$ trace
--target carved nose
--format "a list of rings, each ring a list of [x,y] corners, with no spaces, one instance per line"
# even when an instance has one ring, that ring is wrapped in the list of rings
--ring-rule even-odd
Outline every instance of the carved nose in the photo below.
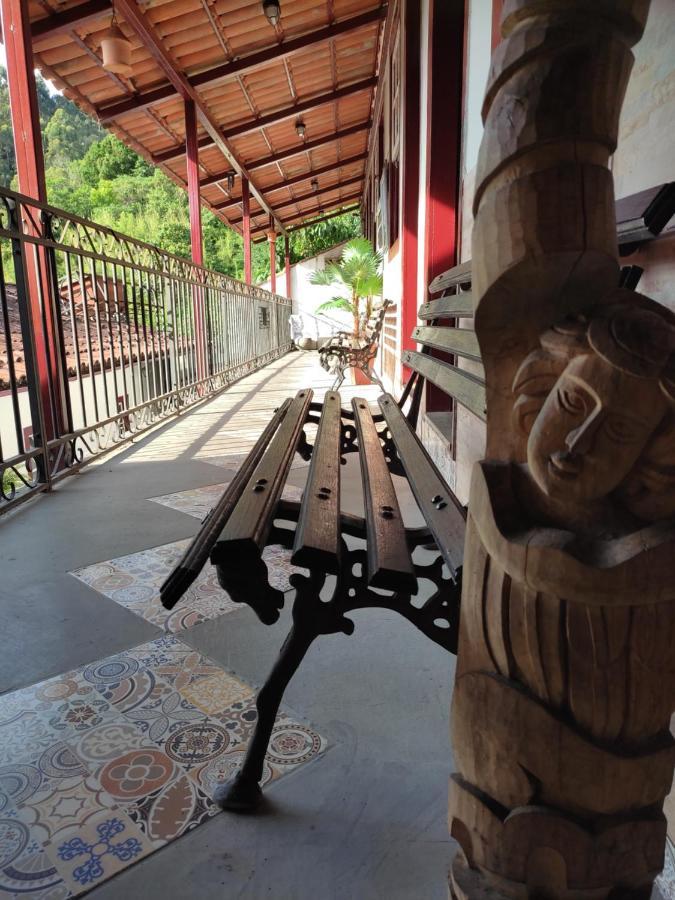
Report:
[[[568,433],[565,439],[565,443],[569,453],[580,454],[586,453],[592,446],[594,437],[602,420],[601,412],[599,408],[579,426]]]

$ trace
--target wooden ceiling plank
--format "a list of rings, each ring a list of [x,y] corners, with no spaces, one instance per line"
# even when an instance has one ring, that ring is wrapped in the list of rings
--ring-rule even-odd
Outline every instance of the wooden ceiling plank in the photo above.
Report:
[[[223,63],[186,78],[193,87],[202,87],[226,80],[235,76],[245,74],[275,62],[283,61],[291,55],[312,46],[332,39],[339,35],[382,20],[386,14],[386,5],[305,34],[298,38],[292,38],[279,45]],[[107,105],[98,110],[99,118],[104,123],[138,109],[162,101],[178,93],[182,95],[170,77],[169,83],[113,104]]]
[[[146,15],[137,4],[136,0],[116,0],[116,9],[138,36],[179,93],[185,99],[194,101],[197,114],[202,126],[225,157],[239,175],[248,178],[251,190],[259,204],[276,220],[280,230],[284,232],[283,225],[276,217],[252,181],[248,172],[233,153],[228,141],[202,101],[198,93],[183,74],[177,70],[173,60],[164,47],[160,38]]]

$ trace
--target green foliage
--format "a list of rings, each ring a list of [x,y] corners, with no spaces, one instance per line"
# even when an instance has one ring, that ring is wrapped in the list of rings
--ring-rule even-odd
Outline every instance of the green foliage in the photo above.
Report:
[[[45,81],[36,73],[36,79],[44,148],[48,200],[52,205],[157,246],[169,252],[189,258],[191,251],[187,194],[158,169],[154,168],[112,134],[108,133],[63,96],[50,93]],[[202,210],[205,265],[236,278],[244,278],[243,239],[207,210]],[[291,262],[298,261],[361,233],[358,214],[347,214],[293,233],[290,240]],[[15,165],[6,71],[0,66],[0,184],[15,187]],[[252,247],[253,280],[259,282],[270,276],[269,246],[265,242]],[[281,238],[277,247],[277,266],[282,269],[284,263],[283,242]],[[8,275],[11,271],[11,259],[3,242],[3,260]]]
[[[338,262],[329,262],[324,269],[312,273],[309,280],[313,285],[336,286],[340,293],[319,306],[316,311],[321,312],[332,309],[343,309],[352,313],[354,320],[354,332],[358,337],[371,313],[373,297],[382,295],[383,287],[382,269],[383,263],[382,255],[374,250],[369,240],[363,237],[355,237],[347,243]]]

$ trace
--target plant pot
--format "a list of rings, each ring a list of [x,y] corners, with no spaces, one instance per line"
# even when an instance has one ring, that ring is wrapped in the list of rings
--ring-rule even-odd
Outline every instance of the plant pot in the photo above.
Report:
[[[358,385],[367,385],[372,383],[370,379],[366,376],[364,372],[357,368],[353,368],[349,371],[351,371],[353,379],[353,384]]]

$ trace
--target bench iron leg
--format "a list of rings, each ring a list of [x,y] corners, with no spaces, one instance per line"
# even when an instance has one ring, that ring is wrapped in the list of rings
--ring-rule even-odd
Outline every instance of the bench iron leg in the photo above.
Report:
[[[291,629],[282,647],[277,660],[256,699],[258,720],[241,769],[232,780],[217,789],[212,799],[223,809],[235,812],[251,812],[259,805],[262,795],[259,783],[262,777],[265,757],[278,710],[286,688],[318,632],[296,622]]]

